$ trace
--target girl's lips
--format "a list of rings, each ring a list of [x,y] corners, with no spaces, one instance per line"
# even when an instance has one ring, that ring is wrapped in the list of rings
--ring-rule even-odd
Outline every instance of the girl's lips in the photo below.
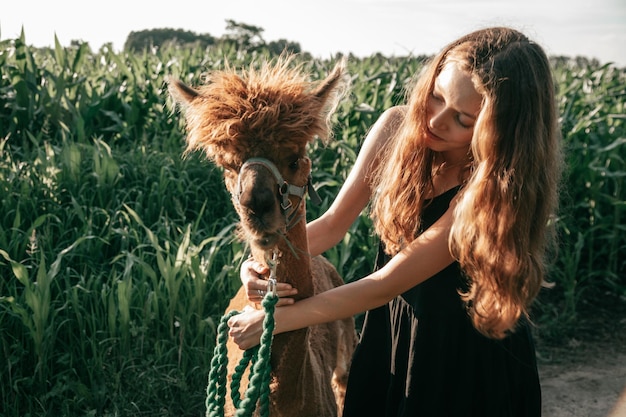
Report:
[[[444,140],[440,137],[436,135],[429,129],[427,131],[429,138],[430,139],[436,141],[442,141]]]

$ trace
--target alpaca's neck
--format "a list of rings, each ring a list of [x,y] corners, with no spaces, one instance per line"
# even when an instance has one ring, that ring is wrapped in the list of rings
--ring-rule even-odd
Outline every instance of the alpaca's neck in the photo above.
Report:
[[[298,294],[294,297],[296,300],[309,297],[314,294],[314,290],[310,264],[311,264],[311,258],[308,249],[308,241],[306,231],[306,223],[304,215],[301,221],[290,229],[286,235],[286,239],[282,239],[278,245],[280,256],[276,272],[278,282],[288,282],[298,290]],[[253,247],[252,254],[256,260],[262,262],[267,253],[255,251]]]
[[[282,282],[288,282],[294,287],[298,289],[297,299],[307,298],[314,294],[313,280],[311,270],[311,259],[308,248],[308,242],[306,230],[306,222],[303,216],[303,220],[289,230],[286,236],[288,243],[283,241],[279,245],[282,256],[277,269],[278,280]]]

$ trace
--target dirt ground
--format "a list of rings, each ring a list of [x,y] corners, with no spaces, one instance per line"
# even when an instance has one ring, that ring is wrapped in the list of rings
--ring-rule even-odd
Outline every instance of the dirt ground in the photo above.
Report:
[[[576,337],[570,337],[564,344],[551,346],[538,341],[537,347],[538,363],[542,387],[543,409],[543,417],[626,417],[626,315],[619,314],[616,316],[604,315],[586,324],[586,330],[580,331]]]
[[[626,346],[622,346],[622,352],[617,352],[614,346],[589,346],[590,357],[576,358],[570,361],[558,361],[561,363],[539,362],[539,368],[542,387],[543,407],[543,417],[626,417],[626,352]]]

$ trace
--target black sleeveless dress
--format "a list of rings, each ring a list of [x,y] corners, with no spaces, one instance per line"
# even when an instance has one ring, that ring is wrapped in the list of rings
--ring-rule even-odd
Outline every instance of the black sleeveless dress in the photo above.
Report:
[[[457,263],[453,263],[439,273],[392,300],[389,304],[367,312],[358,345],[352,360],[344,408],[343,417],[474,416],[478,417],[541,416],[541,395],[533,341],[528,323],[521,321],[513,334],[502,340],[492,340],[482,335],[474,329],[457,290],[466,286]],[[457,191],[457,187],[433,199],[424,211],[422,223],[425,229],[434,223],[447,209]],[[389,260],[380,250],[377,262],[378,268]]]

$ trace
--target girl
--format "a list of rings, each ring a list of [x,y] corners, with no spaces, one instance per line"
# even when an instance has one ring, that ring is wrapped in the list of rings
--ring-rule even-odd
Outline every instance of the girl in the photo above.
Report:
[[[553,83],[549,62],[542,48],[517,31],[498,27],[475,31],[449,44],[427,65],[412,90],[407,105],[386,110],[368,134],[353,169],[329,210],[307,226],[312,256],[321,253],[339,242],[357,216],[373,197],[371,216],[381,241],[376,270],[369,276],[296,303],[286,297],[275,313],[275,334],[351,316],[367,310],[359,344],[352,361],[343,416],[540,416],[541,395],[527,310],[544,282],[544,257],[550,238],[549,221],[557,206],[561,159]],[[263,311],[248,311],[229,319],[230,335],[243,350],[258,344],[262,329]],[[267,287],[261,276],[268,271],[249,261],[241,272],[250,299],[258,303],[259,291]],[[298,289],[279,286],[279,296],[289,296]]]

